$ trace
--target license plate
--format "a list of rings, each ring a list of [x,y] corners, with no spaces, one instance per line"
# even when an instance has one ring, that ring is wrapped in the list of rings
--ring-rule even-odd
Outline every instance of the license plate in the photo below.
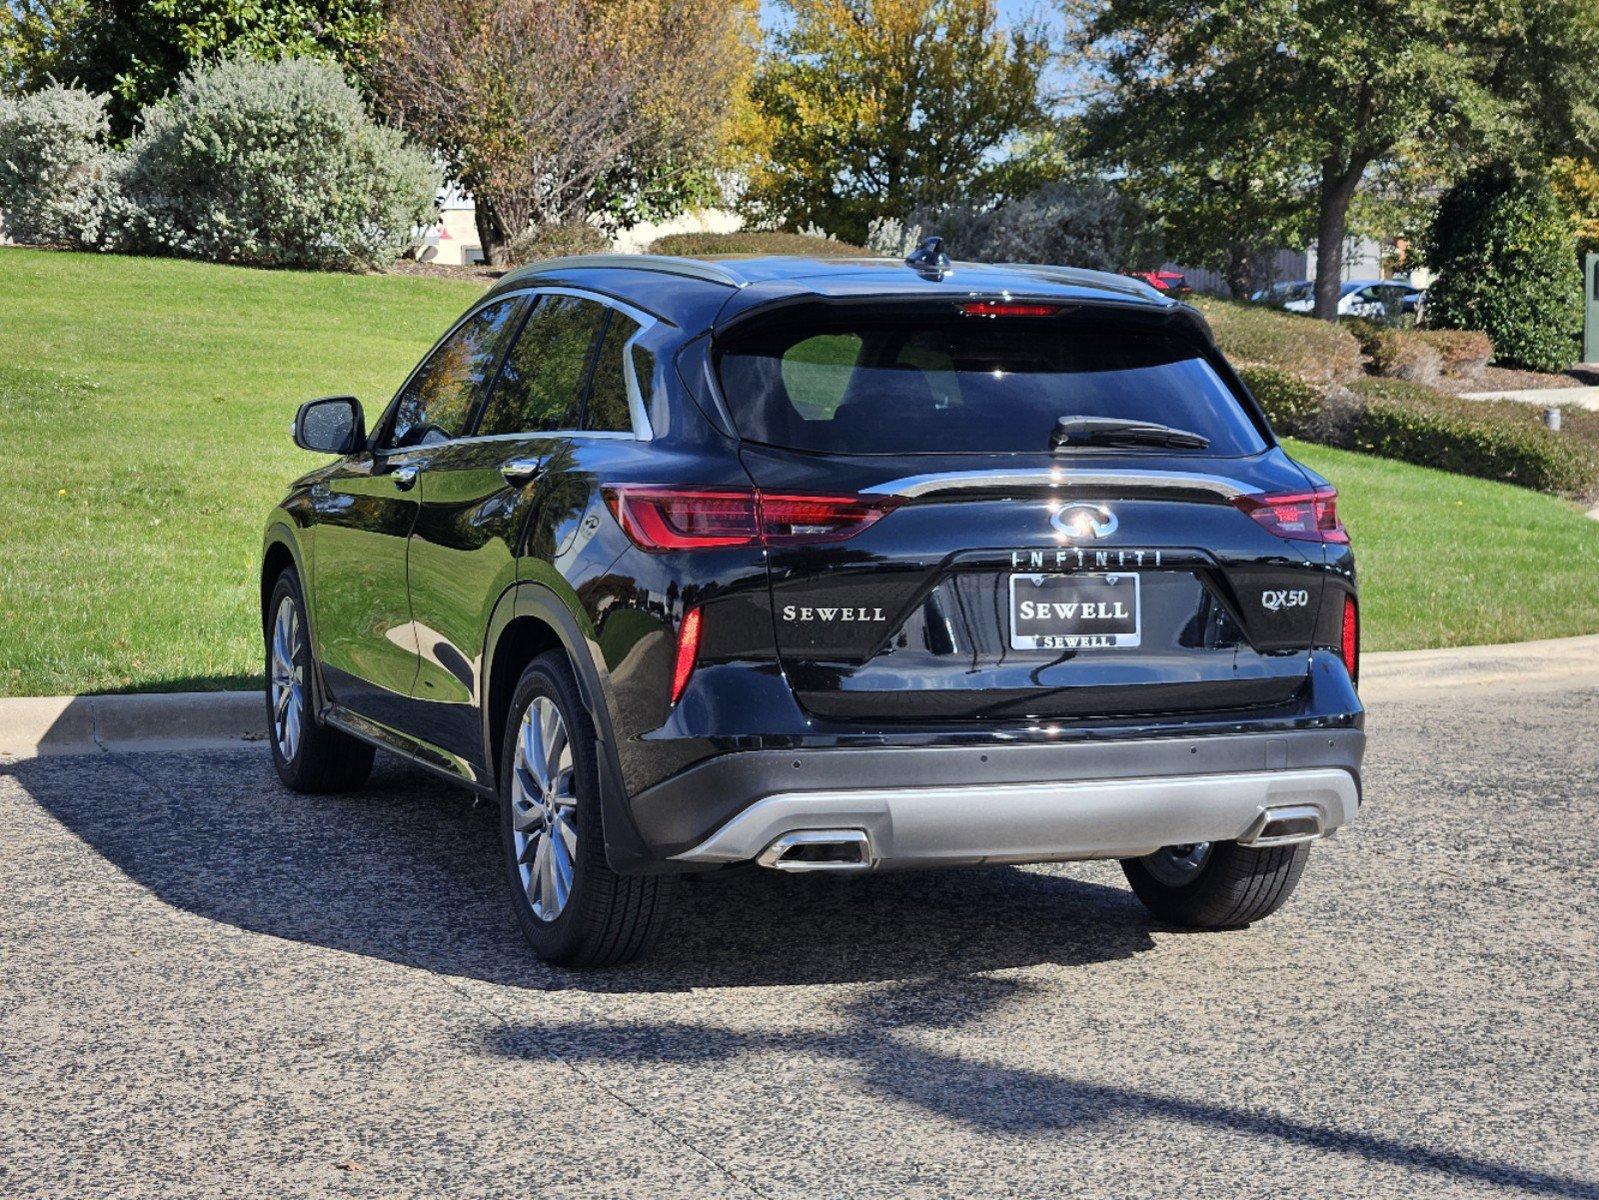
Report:
[[[1011,574],[1011,648],[1060,650],[1137,647],[1140,643],[1140,577],[1137,573],[1071,574]]]

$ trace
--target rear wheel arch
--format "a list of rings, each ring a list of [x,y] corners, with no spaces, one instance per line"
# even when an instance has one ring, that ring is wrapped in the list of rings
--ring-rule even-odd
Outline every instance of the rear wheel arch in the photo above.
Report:
[[[506,713],[524,669],[540,654],[558,648],[564,655],[595,728],[606,854],[613,869],[630,874],[650,870],[655,863],[631,816],[619,767],[606,691],[579,620],[555,591],[537,582],[521,582],[505,590],[491,615],[485,639],[481,722],[485,761],[498,776]]]

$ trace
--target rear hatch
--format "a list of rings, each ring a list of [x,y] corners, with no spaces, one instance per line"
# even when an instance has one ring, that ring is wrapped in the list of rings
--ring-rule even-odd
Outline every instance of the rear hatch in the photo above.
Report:
[[[768,543],[777,654],[800,703],[817,716],[859,722],[1037,719],[1230,710],[1288,703],[1305,684],[1322,590],[1325,539],[1342,537],[1325,499],[1307,496],[1307,477],[1282,452],[1195,326],[1170,318],[1027,303],[945,303],[908,310],[812,305],[748,322],[718,343],[715,360],[726,407],[741,436],[743,464],[774,513],[793,516]],[[795,498],[826,497],[816,514]],[[846,516],[830,526],[827,503]]]

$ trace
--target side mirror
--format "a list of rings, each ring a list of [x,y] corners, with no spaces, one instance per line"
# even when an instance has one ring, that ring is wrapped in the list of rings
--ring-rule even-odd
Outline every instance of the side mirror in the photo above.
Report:
[[[343,455],[352,453],[364,443],[366,435],[363,412],[359,402],[354,396],[336,396],[313,400],[301,405],[295,417],[292,429],[293,440],[300,448],[315,452]]]

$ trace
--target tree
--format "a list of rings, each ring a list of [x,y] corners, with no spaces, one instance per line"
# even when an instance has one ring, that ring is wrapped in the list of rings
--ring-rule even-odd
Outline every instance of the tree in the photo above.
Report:
[[[688,0],[452,0],[395,0],[375,71],[382,104],[397,121],[437,147],[455,179],[474,196],[480,237],[490,263],[505,264],[511,242],[533,227],[591,220],[607,225],[670,213],[694,195],[715,163],[752,57],[753,10],[749,3],[717,5]]]
[[[1299,191],[1318,246],[1315,313],[1336,320],[1340,258],[1357,192],[1373,168],[1393,159],[1424,165],[1442,179],[1474,159],[1498,153],[1536,156],[1554,145],[1592,146],[1599,123],[1599,6],[1588,0],[1123,0],[1094,5],[1064,0],[1077,25],[1079,46],[1094,53],[1102,65],[1106,88],[1092,115],[1104,128],[1139,119],[1143,105],[1160,104],[1173,124],[1172,139],[1192,136],[1188,154],[1174,161],[1200,167],[1207,156],[1236,156],[1266,129],[1275,136],[1265,163],[1271,173],[1284,170],[1287,195]]]
[[[1557,196],[1569,213],[1579,256],[1599,251],[1599,159],[1564,157],[1552,163],[1550,180]]]
[[[1189,112],[1181,91],[1161,89],[1146,96],[1142,104],[1123,110],[1098,105],[1080,124],[1081,152],[1085,158],[1124,175],[1123,188],[1141,203],[1167,257],[1220,272],[1235,299],[1248,295],[1258,286],[1261,262],[1279,247],[1302,247],[1309,239],[1304,180],[1294,157],[1295,136],[1258,122],[1248,136],[1235,136],[1237,129],[1206,129],[1214,120],[1234,125],[1239,117],[1208,108]]]
[[[745,209],[758,221],[796,227],[816,225],[844,241],[863,242],[874,218],[896,217],[991,193],[997,157],[1008,142],[1043,122],[1038,83],[1048,54],[1044,38],[1030,27],[1000,28],[995,0],[786,0],[788,21],[757,68],[752,87],[753,115]]]
[[[131,132],[134,116],[142,107],[165,96],[191,66],[216,60],[225,53],[265,59],[304,57],[332,60],[352,74],[359,74],[382,27],[381,0],[6,0],[0,7],[0,78],[19,90],[33,90],[52,78],[75,81],[91,91],[109,93],[112,130],[119,137]]]
[[[1498,361],[1542,371],[1564,371],[1576,357],[1582,317],[1582,279],[1569,215],[1542,173],[1519,171],[1507,164],[1495,164],[1473,171],[1441,200],[1425,250],[1427,261],[1439,274],[1428,293],[1427,320],[1440,327],[1479,330],[1491,335]]]

